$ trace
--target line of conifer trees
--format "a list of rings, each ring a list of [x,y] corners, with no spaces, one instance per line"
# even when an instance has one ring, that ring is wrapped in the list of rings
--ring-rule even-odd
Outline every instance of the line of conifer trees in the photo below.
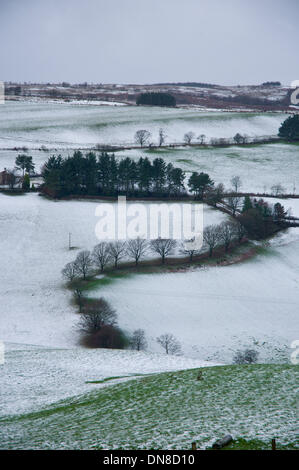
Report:
[[[146,157],[141,157],[136,161],[131,158],[116,159],[114,155],[103,152],[98,156],[93,152],[89,152],[84,155],[81,151],[75,151],[72,156],[64,158],[60,155],[50,157],[43,168],[42,175],[44,179],[44,189],[50,196],[61,197],[68,195],[95,195],[112,196],[120,194],[128,196],[160,196],[164,197],[183,196],[187,194],[184,183],[186,173],[180,168],[174,167],[171,163],[167,163],[161,158],[157,158],[151,161]],[[196,193],[196,188],[193,186],[192,190]],[[194,176],[192,180],[194,185]]]

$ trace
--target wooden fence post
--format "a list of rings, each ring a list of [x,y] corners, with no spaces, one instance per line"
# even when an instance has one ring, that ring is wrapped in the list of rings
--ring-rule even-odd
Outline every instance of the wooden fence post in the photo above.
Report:
[[[272,450],[276,450],[276,440],[274,437],[272,440]]]
[[[197,450],[197,447],[196,442],[192,442],[192,450]]]

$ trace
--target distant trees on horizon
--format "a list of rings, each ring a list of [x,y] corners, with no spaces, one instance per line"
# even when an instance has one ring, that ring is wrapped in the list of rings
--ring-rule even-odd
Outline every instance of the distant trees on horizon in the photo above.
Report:
[[[141,93],[141,94],[137,96],[136,103],[138,105],[164,106],[169,107],[175,107],[176,105],[176,100],[174,96],[168,93],[158,92],[149,92],[145,93]]]

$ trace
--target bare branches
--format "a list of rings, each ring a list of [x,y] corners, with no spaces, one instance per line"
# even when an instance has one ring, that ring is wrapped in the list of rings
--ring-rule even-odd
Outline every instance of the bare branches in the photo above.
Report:
[[[75,262],[75,267],[76,271],[82,275],[85,281],[86,277],[90,272],[92,265],[92,259],[90,253],[90,251],[86,250],[85,251],[81,251],[77,256]]]
[[[184,134],[184,142],[188,145],[190,145],[192,141],[195,137],[195,133],[191,131]]]
[[[237,232],[236,225],[234,222],[224,222],[220,224],[219,229],[219,241],[223,243],[225,248],[226,253],[228,251],[231,244],[231,243],[236,236]]]
[[[151,136],[151,134],[149,131],[145,130],[138,130],[135,134],[135,142],[139,144],[142,147],[146,144]]]
[[[207,226],[204,230],[203,235],[204,242],[208,245],[209,249],[209,256],[212,257],[213,251],[216,246],[220,240],[219,228],[215,225],[209,225],[211,226]]]
[[[137,350],[137,351],[144,350],[147,348],[147,342],[145,337],[145,333],[143,329],[137,329],[132,334],[130,342],[131,348]]]
[[[76,276],[77,272],[76,266],[75,262],[69,262],[71,263],[67,263],[65,267],[63,268],[62,272],[62,276],[67,280],[71,282],[72,281],[73,281]]]
[[[147,240],[143,239],[139,238],[128,240],[127,245],[126,251],[127,255],[135,260],[135,265],[137,266],[140,259],[146,253],[148,249],[148,245]]]
[[[167,239],[157,238],[159,239],[151,240],[150,247],[151,245],[151,250],[156,253],[161,257],[162,263],[163,265],[165,262],[165,260],[167,256],[173,253],[174,249],[176,246],[176,241],[172,239]]]
[[[80,320],[79,325],[81,331],[88,334],[92,334],[100,330],[104,325],[115,326],[117,323],[117,315],[114,309],[110,305],[104,298],[101,298],[91,303],[87,302],[84,306],[83,313]]]
[[[125,256],[126,252],[126,242],[120,241],[116,241],[114,242],[110,242],[109,245],[109,252],[111,257],[114,261],[114,267],[117,268],[118,264],[119,261]]]
[[[167,355],[168,354],[177,355],[181,354],[181,346],[179,342],[172,334],[166,333],[156,338],[157,341],[164,349]]]
[[[242,198],[236,195],[232,195],[228,197],[227,196],[226,203],[227,201],[227,205],[231,211],[233,216],[235,216],[236,212],[240,209],[242,202]]]
[[[102,242],[100,243],[94,247],[92,254],[92,259],[95,265],[99,268],[101,272],[103,272],[106,265],[108,264],[111,259],[111,255],[108,243]]]
[[[230,181],[232,185],[233,191],[237,193],[238,193],[240,188],[241,188],[242,184],[242,182],[240,176],[233,176]]]

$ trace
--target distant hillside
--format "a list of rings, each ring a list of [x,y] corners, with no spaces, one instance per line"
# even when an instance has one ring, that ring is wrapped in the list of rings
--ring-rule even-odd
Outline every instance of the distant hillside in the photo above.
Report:
[[[6,98],[12,100],[19,100],[36,98],[41,99],[62,100],[67,102],[80,100],[127,104],[134,106],[139,95],[156,93],[172,95],[178,106],[197,106],[205,108],[210,108],[230,110],[242,110],[251,109],[259,111],[285,111],[289,110],[291,88],[281,87],[279,82],[266,82],[260,85],[252,86],[226,86],[197,82],[184,82],[155,84],[151,85],[121,84],[90,84],[86,83],[70,84],[65,82],[53,84],[49,83],[45,84],[11,83],[6,83],[5,90]]]

